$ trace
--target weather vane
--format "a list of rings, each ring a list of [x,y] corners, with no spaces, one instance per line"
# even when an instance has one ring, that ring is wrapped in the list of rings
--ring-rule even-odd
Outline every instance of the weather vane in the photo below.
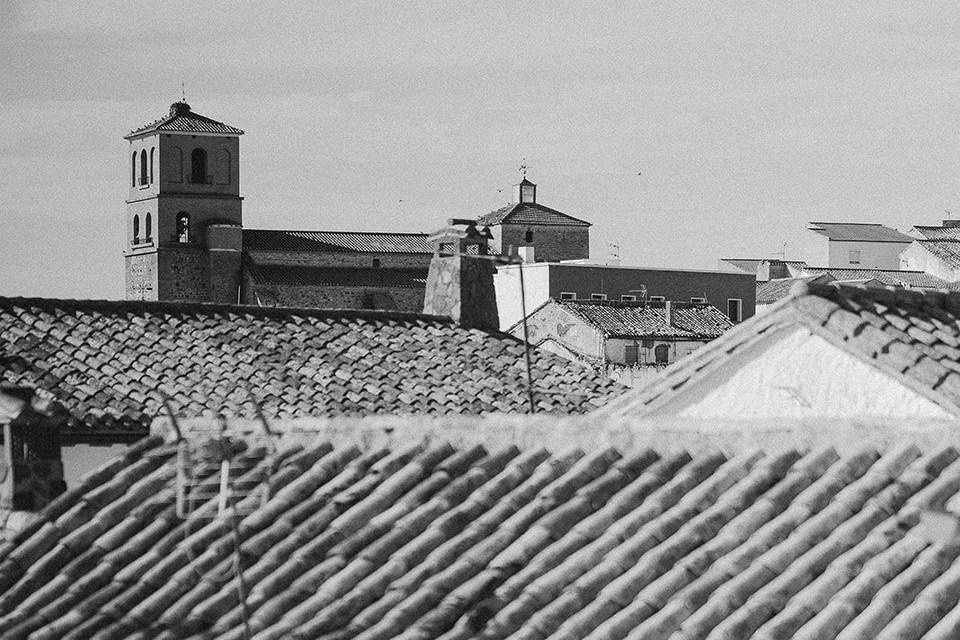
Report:
[[[522,174],[523,178],[526,178],[528,166],[526,165],[525,157],[523,158],[522,159],[521,164],[518,169]]]
[[[181,82],[181,86],[182,102],[185,102],[185,92],[184,83],[182,79]]]

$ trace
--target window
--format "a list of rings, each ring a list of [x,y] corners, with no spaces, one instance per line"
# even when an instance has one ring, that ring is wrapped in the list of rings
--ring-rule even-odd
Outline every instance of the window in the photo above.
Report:
[[[649,299],[650,302],[661,302],[659,303],[665,302],[665,297],[663,296],[650,296]]]
[[[155,152],[155,148],[151,148],[150,152],[149,167],[149,180],[151,184],[154,182],[154,170]],[[149,238],[149,231],[147,235]]]
[[[137,153],[133,151],[131,162],[131,186],[134,187],[136,186],[136,165]]]
[[[200,148],[195,148],[191,154],[191,182],[197,184],[203,184],[207,183],[207,155],[205,150]]]
[[[576,300],[577,296],[575,292],[560,292],[560,300]]]
[[[643,348],[648,349],[652,349],[654,345],[653,339],[649,338],[646,338],[642,340],[642,344]]]
[[[691,297],[690,300],[691,303],[706,303],[707,301],[708,300],[704,297]]]
[[[190,241],[189,228],[189,214],[185,212],[181,212],[177,215],[176,224],[177,241],[181,243],[187,243]]]
[[[372,266],[375,268],[380,268],[381,266],[381,260],[378,258],[373,258],[372,262]]]
[[[144,148],[140,153],[140,185],[142,186],[148,184],[148,172],[147,157],[147,153]]]
[[[134,215],[133,222],[133,243],[135,244],[139,243],[140,221],[139,215]]]
[[[738,322],[742,320],[742,303],[741,299],[727,299],[727,313],[731,321]]]
[[[638,346],[635,344],[631,345],[625,345],[625,364],[638,364]]]
[[[669,360],[669,346],[665,344],[660,344],[655,347],[654,352],[655,356],[655,360],[657,364],[668,364]]]
[[[150,240],[152,236],[152,214],[148,212],[145,218],[145,236],[146,240]]]
[[[861,258],[861,250],[849,250],[849,264],[860,264]]]
[[[591,300],[607,300],[607,296],[606,294],[598,293],[592,293],[591,296]]]
[[[525,233],[525,242],[529,243],[533,242],[533,231],[528,229]]]
[[[621,295],[620,300],[624,302],[635,302],[637,298],[636,295],[630,294],[625,294]]]

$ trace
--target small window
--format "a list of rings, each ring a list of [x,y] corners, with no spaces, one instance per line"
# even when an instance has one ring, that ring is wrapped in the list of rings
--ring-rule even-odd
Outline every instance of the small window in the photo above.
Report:
[[[528,229],[525,233],[525,242],[529,243],[533,242],[533,231]]]
[[[650,302],[657,302],[661,303],[665,302],[665,297],[663,296],[650,296],[649,299]]]
[[[669,346],[665,344],[660,344],[655,347],[654,352],[655,356],[655,360],[657,364],[668,364],[669,360]]]
[[[134,215],[133,222],[133,243],[135,244],[139,243],[140,225],[140,220],[139,215]]]
[[[704,297],[691,297],[690,300],[691,303],[706,303],[707,301],[708,300]]]
[[[207,184],[207,155],[205,150],[201,148],[195,148],[191,154],[191,182],[197,184]]]
[[[381,260],[378,258],[373,258],[372,263],[373,268],[380,268],[381,266]]]
[[[133,151],[131,162],[131,186],[134,187],[136,186],[136,165],[137,153]]]
[[[180,212],[177,216],[176,223],[176,229],[177,241],[181,243],[188,243],[190,240],[190,235],[189,224],[190,218],[188,213],[184,212]]]
[[[603,301],[607,300],[607,296],[606,294],[598,293],[592,293],[591,296],[591,300],[598,300]]]
[[[638,347],[635,343],[631,345],[625,345],[625,364],[638,364]]]
[[[560,300],[576,300],[577,296],[575,292],[560,292]]]
[[[145,218],[145,236],[146,240],[150,240],[152,236],[152,214],[148,212]]]
[[[731,321],[736,322],[740,322],[742,318],[742,303],[741,299],[728,299],[727,304],[728,309],[727,312]]]
[[[155,152],[155,148],[151,148],[150,152],[149,167],[149,182],[152,184],[154,181],[154,170]],[[149,238],[149,231],[147,235]]]
[[[147,153],[145,149],[140,151],[140,185],[144,185],[148,184],[148,174]]]
[[[625,294],[621,295],[620,300],[624,302],[635,302],[637,299],[636,295],[630,294]]]

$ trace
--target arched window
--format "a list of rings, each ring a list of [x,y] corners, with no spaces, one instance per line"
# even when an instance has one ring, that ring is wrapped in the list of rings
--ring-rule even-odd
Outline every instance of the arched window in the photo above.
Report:
[[[195,148],[191,154],[191,182],[205,184],[207,181],[207,156],[206,151],[200,148]]]
[[[525,242],[529,243],[534,241],[533,240],[533,231],[528,229],[525,233]]]
[[[152,214],[148,212],[145,218],[145,236],[146,240],[150,240],[152,236]]]
[[[136,187],[136,165],[137,153],[133,151],[131,162],[131,186]]]
[[[155,152],[155,148],[151,148],[150,152],[149,167],[149,178],[151,185],[154,181],[154,172]],[[149,232],[148,235],[149,238]]]
[[[140,157],[140,184],[144,185],[148,183],[148,176],[147,153],[145,149],[141,150]]]
[[[139,215],[134,215],[133,222],[133,243],[136,244],[139,242],[140,222]]]
[[[176,225],[177,241],[181,243],[187,243],[190,241],[189,232],[189,223],[190,217],[188,213],[184,212],[180,212],[177,216],[176,221]]]

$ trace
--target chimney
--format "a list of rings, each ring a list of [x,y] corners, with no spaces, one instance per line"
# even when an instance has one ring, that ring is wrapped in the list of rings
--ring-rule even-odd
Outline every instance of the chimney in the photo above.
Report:
[[[951,228],[960,227],[960,220],[947,219],[943,221],[943,228]]]
[[[37,512],[66,490],[62,466],[60,431],[69,416],[57,402],[45,401],[34,396],[32,389],[24,387],[0,387],[0,421],[3,425],[5,474],[0,482],[0,510]]]
[[[522,181],[514,186],[513,201],[517,203],[536,203],[536,185],[524,177]]]
[[[517,249],[519,258],[526,264],[535,262],[535,248],[532,246],[521,246]]]
[[[423,313],[448,316],[463,326],[469,328],[498,329],[499,321],[493,279],[495,264],[489,255],[488,242],[492,236],[488,228],[477,229],[476,221],[467,219],[450,219],[446,227],[434,233],[429,239],[434,246],[434,254],[430,264],[427,280]]]
[[[665,325],[668,327],[673,327],[674,325],[673,309],[672,302],[668,299],[665,303]]]

